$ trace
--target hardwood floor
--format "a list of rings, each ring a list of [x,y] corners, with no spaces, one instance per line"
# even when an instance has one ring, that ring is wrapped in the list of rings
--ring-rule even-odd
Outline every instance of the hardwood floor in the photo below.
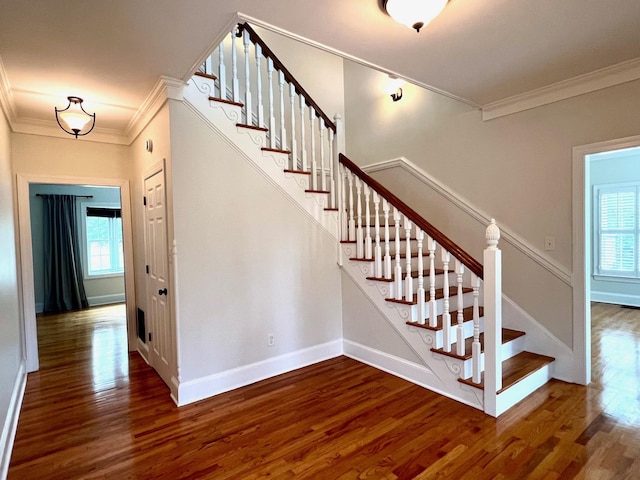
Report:
[[[593,328],[594,382],[587,388],[554,380],[497,420],[475,410],[343,356],[177,409],[170,399],[167,387],[137,354],[127,354],[123,306],[105,307],[63,316],[47,316],[38,319],[41,369],[29,377],[9,472],[9,479],[174,479],[179,478],[244,479],[426,479],[437,478],[464,479],[640,479],[640,311],[599,304],[593,304]]]

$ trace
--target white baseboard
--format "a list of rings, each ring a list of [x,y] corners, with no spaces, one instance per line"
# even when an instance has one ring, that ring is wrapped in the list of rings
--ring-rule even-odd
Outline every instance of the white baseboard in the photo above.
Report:
[[[119,303],[125,303],[125,293],[119,293],[121,294],[116,294],[96,296],[90,297],[87,298],[90,307],[96,306],[112,304]]]
[[[623,305],[640,307],[640,296],[616,293],[604,292],[599,292],[591,291],[591,301],[598,302]]]
[[[2,456],[0,459],[0,479],[5,479],[7,476],[15,435],[17,430],[18,420],[26,386],[26,382],[27,378],[25,361],[23,359],[20,364],[14,385],[7,413],[0,437],[0,452]]]
[[[178,391],[177,405],[181,406],[226,392],[281,374],[332,358],[343,354],[343,347],[342,338],[324,344],[318,345],[222,372],[202,378],[180,383]]]
[[[407,360],[349,340],[343,339],[343,345],[344,355],[390,374],[398,377],[449,398],[452,397],[445,391],[437,388],[437,385],[442,383],[434,376],[432,371],[422,365]],[[472,407],[481,409],[478,405],[468,402],[463,398],[455,398],[454,400],[468,405]]]

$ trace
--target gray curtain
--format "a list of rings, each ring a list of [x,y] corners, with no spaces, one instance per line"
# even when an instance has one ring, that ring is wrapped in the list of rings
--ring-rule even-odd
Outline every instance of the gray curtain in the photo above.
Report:
[[[42,195],[44,202],[44,254],[45,258],[44,287],[45,298],[44,305],[44,312],[61,312],[89,307],[83,283],[83,278],[78,237],[76,206],[76,197],[72,195]]]

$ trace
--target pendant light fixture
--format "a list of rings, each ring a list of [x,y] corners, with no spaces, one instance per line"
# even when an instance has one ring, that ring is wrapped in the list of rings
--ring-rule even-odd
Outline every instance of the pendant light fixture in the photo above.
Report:
[[[449,0],[383,0],[383,6],[388,15],[398,22],[416,30],[418,32],[442,12]]]
[[[82,136],[86,135],[92,131],[95,125],[96,115],[87,113],[82,106],[83,99],[75,96],[69,96],[67,98],[69,102],[68,106],[64,109],[59,110],[57,107],[54,107],[57,123],[65,132],[76,137]],[[91,126],[85,133],[80,133],[91,120],[92,120]],[[64,127],[60,120],[68,127],[68,129]]]

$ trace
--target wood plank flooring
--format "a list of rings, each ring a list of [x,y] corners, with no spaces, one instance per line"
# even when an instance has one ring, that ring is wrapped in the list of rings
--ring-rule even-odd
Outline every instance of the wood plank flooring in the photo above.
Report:
[[[8,479],[178,479],[435,479],[640,479],[640,311],[599,304],[593,304],[594,383],[589,388],[553,381],[496,420],[475,410],[343,356],[177,409],[170,399],[167,387],[137,354],[127,354],[123,306],[103,307],[64,316],[46,316],[38,319],[41,370],[29,376]]]

